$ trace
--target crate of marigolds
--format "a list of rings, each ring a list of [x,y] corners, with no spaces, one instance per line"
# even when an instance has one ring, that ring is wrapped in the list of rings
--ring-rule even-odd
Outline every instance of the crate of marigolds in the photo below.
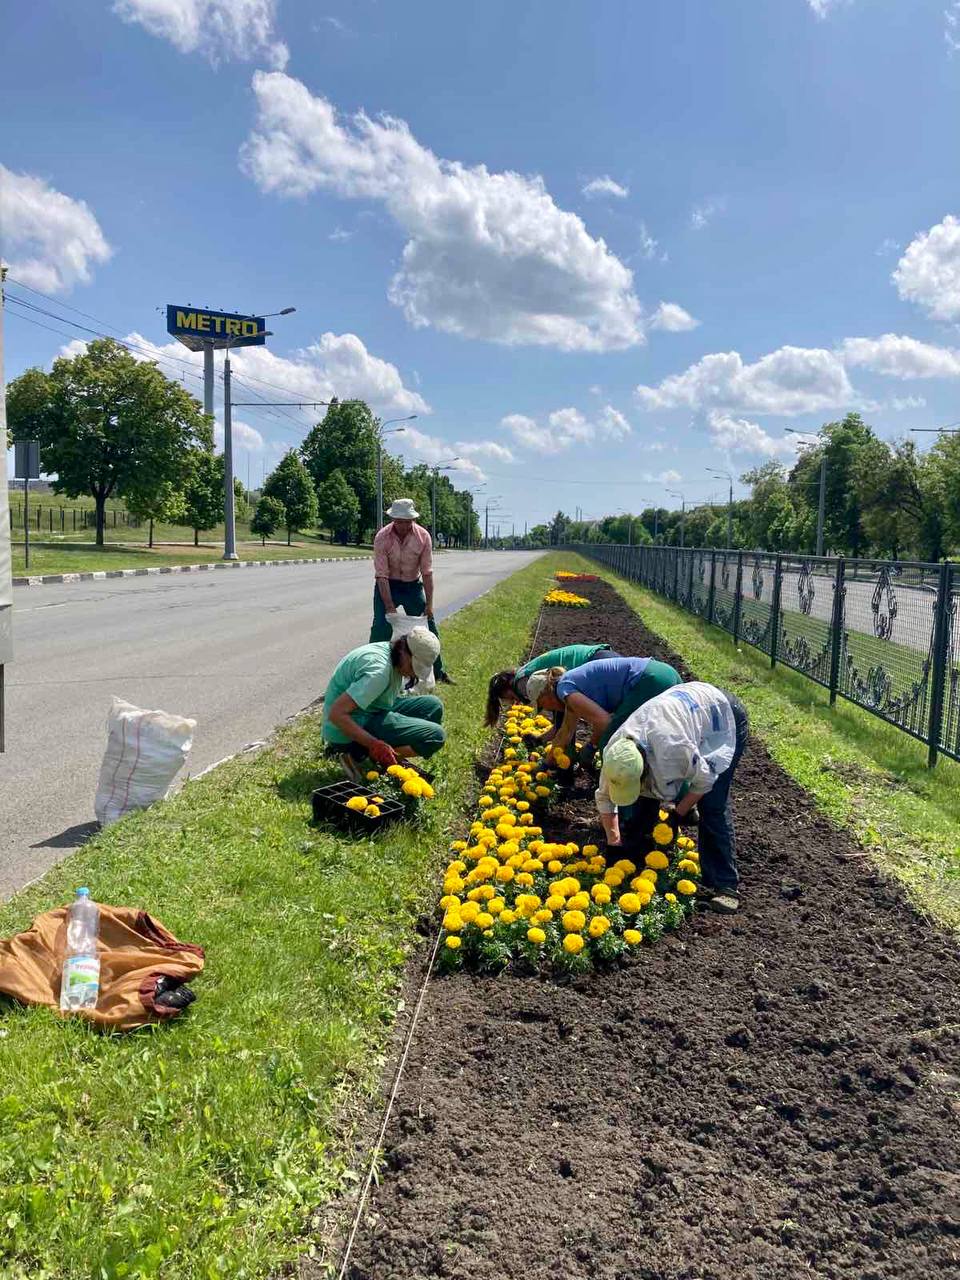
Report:
[[[316,822],[330,822],[343,828],[367,832],[373,832],[405,815],[404,805],[397,800],[373,790],[348,781],[340,781],[315,790],[312,795],[313,817]]]

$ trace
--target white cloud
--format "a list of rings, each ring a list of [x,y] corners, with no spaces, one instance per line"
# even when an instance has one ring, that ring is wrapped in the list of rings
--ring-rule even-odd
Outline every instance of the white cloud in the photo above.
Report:
[[[707,227],[719,213],[725,212],[726,204],[726,198],[721,196],[714,196],[706,199],[693,207],[690,216],[690,227],[694,230],[701,230]]]
[[[345,229],[337,226],[328,236],[329,240],[335,242],[342,242],[350,240],[354,236],[354,231]]]
[[[313,343],[287,357],[276,355],[265,346],[235,349],[231,354],[231,364],[235,378],[251,380],[257,395],[235,390],[234,399],[294,400],[300,395],[305,402],[328,401],[334,397],[365,400],[375,413],[431,413],[430,405],[417,393],[406,388],[396,366],[371,354],[359,337],[353,334],[336,335],[328,332]],[[134,348],[131,354],[140,359],[156,359],[167,376],[177,378],[179,368],[184,362],[202,372],[202,353],[192,352],[175,340],[160,346],[134,331],[123,340]],[[75,340],[62,350],[62,354],[73,355],[85,348],[85,343]],[[303,410],[309,419],[317,419],[317,410]],[[198,385],[191,379],[190,391],[199,395]],[[286,409],[286,413],[296,413],[297,409]]]
[[[960,0],[955,0],[944,12],[945,25],[944,32],[944,37],[948,52],[952,56],[960,51]]]
[[[843,4],[848,2],[848,0],[808,0],[808,3],[815,16],[821,19],[825,18],[831,11]]]
[[[893,396],[888,402],[888,406],[891,410],[898,411],[909,411],[926,407],[927,402],[924,396],[907,396],[901,397]]]
[[[671,332],[680,332],[689,331],[699,326],[700,322],[689,314],[684,308],[677,304],[661,301],[651,318],[649,324],[649,328]]]
[[[901,243],[890,237],[885,237],[875,251],[875,255],[879,257],[889,256],[900,251],[901,247]]]
[[[508,447],[493,441],[486,441],[482,442],[457,442],[454,447],[457,454],[468,457],[487,457],[497,462],[512,463],[516,461],[515,455]]]
[[[758,454],[768,457],[792,456],[797,452],[796,436],[773,437],[758,424],[744,419],[737,419],[722,411],[712,410],[708,415],[708,428],[713,445],[730,453]]]
[[[52,293],[68,292],[76,283],[88,283],[92,278],[92,266],[108,261],[112,253],[95,216],[86,203],[63,194],[38,177],[23,173],[14,173],[0,164],[0,203],[5,260],[13,277],[29,287]]]
[[[651,477],[647,472],[647,480],[653,480],[664,485],[673,484],[677,484],[681,482],[683,477],[680,473],[673,469],[669,469]]]
[[[568,407],[552,411],[544,423],[523,414],[506,415],[501,421],[501,426],[512,435],[518,445],[535,452],[550,454],[562,452],[577,444],[589,443],[598,438],[605,440],[622,440],[632,432],[627,418],[618,410],[609,404],[604,406],[595,422],[590,420],[576,408]]]
[[[259,431],[241,420],[233,419],[232,424],[232,434],[234,447],[251,452],[258,452],[263,451],[265,444],[264,438]],[[220,451],[223,447],[223,426],[221,421],[217,420],[214,424],[214,435],[215,447]]]
[[[290,58],[287,46],[276,38],[275,28],[277,0],[116,0],[113,11],[125,22],[142,25],[151,35],[167,40],[182,53],[201,52],[215,67],[223,60],[249,61],[264,58],[275,69],[281,70]]]
[[[822,349],[785,346],[747,365],[737,351],[709,354],[680,374],[668,376],[655,387],[640,385],[636,388],[636,399],[644,409],[690,408],[696,410],[722,409],[788,416],[834,409],[849,403],[855,397],[843,364],[835,353]]]
[[[840,345],[838,353],[848,367],[862,367],[876,373],[903,379],[942,377],[960,377],[960,350],[933,345],[902,335],[887,334],[875,339],[858,337],[845,339]]]
[[[902,256],[892,276],[901,298],[917,303],[935,319],[948,321],[960,319],[960,219],[948,214],[940,223],[915,237]]]
[[[606,196],[624,199],[629,196],[629,188],[617,182],[609,176],[605,175],[588,181],[581,189],[584,196],[591,199]]]
[[[386,116],[374,120],[362,112],[344,119],[328,100],[313,96],[302,83],[284,74],[256,72],[253,81],[259,109],[257,126],[242,150],[242,165],[262,190],[300,197],[318,190],[332,191],[345,198],[380,201],[407,236],[400,269],[390,283],[389,296],[412,323],[467,337],[504,343],[552,346],[564,350],[608,351],[627,348],[644,342],[640,304],[633,291],[633,275],[601,239],[591,237],[580,218],[558,207],[539,178],[440,159],[417,141],[403,121]]]
[[[401,435],[396,436],[395,444],[409,461],[414,464],[421,462],[439,466],[454,463],[456,469],[449,473],[452,482],[462,486],[464,482],[462,476],[458,479],[458,473],[462,473],[474,481],[481,481],[485,479],[485,473],[471,458],[463,456],[463,452],[459,447],[455,449],[437,437],[425,433],[414,427],[407,426]]]
[[[641,257],[648,261],[656,258],[659,246],[659,242],[649,231],[645,223],[641,221],[638,228],[640,244],[639,249]],[[666,255],[664,255],[664,262],[666,259]]]

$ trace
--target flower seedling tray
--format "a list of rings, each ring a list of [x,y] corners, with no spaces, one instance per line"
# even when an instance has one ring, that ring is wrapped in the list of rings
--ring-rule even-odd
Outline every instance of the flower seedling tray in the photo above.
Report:
[[[371,803],[374,796],[381,793],[345,780],[315,790],[312,794],[312,805],[314,822],[329,822],[342,828],[369,833],[376,831],[405,816],[405,807],[396,800],[384,795],[378,807],[381,814],[372,817],[347,807],[347,801],[356,796],[362,796]]]

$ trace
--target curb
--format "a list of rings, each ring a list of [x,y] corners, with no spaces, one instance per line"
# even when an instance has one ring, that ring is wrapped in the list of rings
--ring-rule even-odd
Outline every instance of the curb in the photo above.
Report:
[[[21,577],[14,577],[11,584],[15,587],[29,587],[45,585],[172,574],[294,565],[337,563],[373,560],[372,554],[346,557],[314,557],[248,561],[217,561],[194,564],[83,572]]]

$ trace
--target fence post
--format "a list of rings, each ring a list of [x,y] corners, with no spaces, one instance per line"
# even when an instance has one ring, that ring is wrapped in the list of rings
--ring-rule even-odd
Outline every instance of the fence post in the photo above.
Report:
[[[674,548],[674,572],[673,591],[672,598],[674,603],[679,603],[679,586],[680,564],[680,552],[678,548]]]
[[[952,586],[952,564],[948,561],[943,561],[940,566],[933,644],[933,660],[931,694],[928,734],[928,768],[932,768],[937,762],[942,724],[944,696],[948,658],[950,606]]]
[[[735,587],[734,615],[733,624],[733,640],[735,645],[739,642],[742,607],[742,583],[743,555],[742,550],[737,552],[737,567]]]
[[[772,604],[771,660],[771,668],[776,667],[779,639],[780,615],[782,592],[782,555],[777,554],[775,564],[775,575],[773,587]]]
[[[834,587],[833,614],[831,624],[831,659],[829,693],[830,706],[835,704],[838,690],[843,631],[844,609],[843,604],[845,576],[845,557],[838,557]]]
[[[707,621],[713,625],[715,614],[715,588],[716,566],[716,550],[711,548],[710,567],[710,580],[708,592],[708,600]]]

